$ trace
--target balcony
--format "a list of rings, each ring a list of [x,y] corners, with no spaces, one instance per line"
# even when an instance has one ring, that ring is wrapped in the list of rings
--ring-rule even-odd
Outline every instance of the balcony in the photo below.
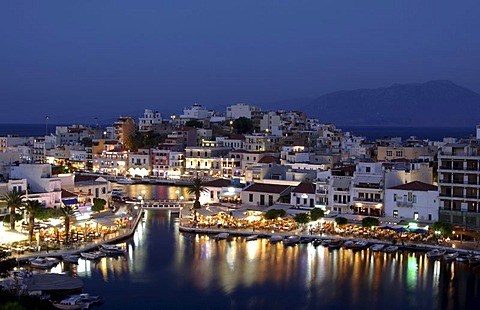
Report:
[[[353,201],[358,202],[377,203],[383,203],[383,201],[382,199],[368,198],[360,197],[357,197],[353,198]]]

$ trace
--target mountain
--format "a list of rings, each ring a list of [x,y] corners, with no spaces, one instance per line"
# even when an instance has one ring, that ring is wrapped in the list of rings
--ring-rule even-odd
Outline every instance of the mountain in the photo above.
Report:
[[[321,122],[347,126],[396,126],[419,127],[459,127],[474,126],[480,122],[480,94],[445,80],[435,80],[424,83],[396,84],[389,87],[373,89],[361,89],[346,91],[339,91],[326,94],[303,105],[292,106],[291,109],[305,111],[309,117],[318,117]]]

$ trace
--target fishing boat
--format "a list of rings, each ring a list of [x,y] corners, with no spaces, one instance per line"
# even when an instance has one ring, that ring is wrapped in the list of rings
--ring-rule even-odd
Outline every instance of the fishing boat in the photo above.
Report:
[[[399,247],[398,246],[390,245],[392,246],[388,246],[384,248],[384,251],[387,253],[394,253],[398,251]]]
[[[103,244],[99,246],[99,250],[104,253],[106,254],[113,255],[120,255],[125,253],[125,251],[120,247],[116,245],[113,245]]]
[[[434,249],[434,250],[427,252],[427,257],[433,259],[437,259],[443,257],[443,256],[446,252],[446,250],[442,249]]]
[[[248,236],[244,239],[248,242],[249,241],[253,241],[258,239],[259,236],[257,235],[251,235],[249,236]]]
[[[80,253],[81,256],[86,259],[91,260],[100,259],[98,258],[105,257],[106,255],[106,254],[100,251],[95,251],[91,252],[84,252]]]
[[[218,234],[213,238],[217,241],[223,240],[228,238],[229,234],[230,233],[220,233]]]
[[[443,256],[443,259],[446,261],[452,261],[456,259],[459,255],[459,253],[457,252],[451,252],[453,253],[448,253]]]
[[[59,260],[55,258],[45,257],[38,257],[30,261],[30,265],[33,267],[38,268],[50,268],[57,264],[59,261]]]
[[[271,236],[269,240],[271,241],[269,242],[273,244],[279,242],[283,240],[283,236],[274,235],[276,236]]]
[[[383,244],[373,244],[369,249],[374,252],[378,252],[384,249],[385,245]]]

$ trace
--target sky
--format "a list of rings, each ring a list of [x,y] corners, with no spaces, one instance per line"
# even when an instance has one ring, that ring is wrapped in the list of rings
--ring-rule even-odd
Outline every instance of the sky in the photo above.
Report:
[[[158,110],[167,118],[173,113],[179,114],[185,107],[197,102],[211,109],[240,102],[259,104],[295,98],[315,97],[337,90],[386,87],[395,83],[425,82],[429,80],[446,79],[480,93],[480,0],[453,1],[449,0],[422,1],[414,0],[391,1],[325,0],[244,0],[240,1],[218,0],[128,0],[37,1],[1,0],[0,8],[0,123],[43,123],[47,114],[51,123],[77,123],[112,122],[120,116],[141,114],[145,108]]]

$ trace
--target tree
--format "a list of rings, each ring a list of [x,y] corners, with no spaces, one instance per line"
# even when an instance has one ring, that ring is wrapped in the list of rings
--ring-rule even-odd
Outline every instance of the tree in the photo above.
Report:
[[[265,219],[269,219],[270,220],[280,218],[285,216],[286,215],[286,211],[282,209],[271,209],[267,211],[264,216]]]
[[[238,134],[243,134],[252,132],[253,128],[253,123],[251,119],[245,117],[241,117],[233,121],[233,127],[234,131]]]
[[[310,217],[312,221],[315,221],[319,219],[324,217],[324,210],[320,208],[315,208],[310,211]]]
[[[194,217],[194,222],[197,223],[197,214],[196,210],[201,208],[200,199],[201,194],[209,191],[204,187],[203,181],[199,178],[197,177],[192,180],[192,181],[187,191],[189,195],[194,195],[195,199],[193,207]]]
[[[33,238],[33,234],[35,218],[36,216],[44,207],[39,201],[35,200],[27,200],[24,205],[23,209],[29,213],[28,230],[29,228],[29,241],[31,242]]]
[[[335,220],[336,224],[339,225],[345,225],[349,222],[348,221],[346,218],[342,217],[336,217]]]
[[[370,217],[366,217],[362,219],[362,226],[365,227],[369,227],[369,228],[373,226],[379,226],[379,220],[376,218]]]
[[[68,243],[69,236],[70,230],[70,220],[73,215],[74,211],[74,209],[69,205],[65,205],[65,206],[61,208],[63,215],[64,219],[65,231],[65,242]]]
[[[15,258],[8,258],[11,254],[7,252],[3,251],[0,251],[0,278],[4,278],[9,276],[9,271],[10,271],[15,267],[17,263]]]
[[[299,224],[308,224],[306,223],[310,222],[310,215],[307,213],[299,213],[294,216],[294,220]]]
[[[431,230],[436,232],[437,230],[443,236],[447,236],[451,235],[453,231],[453,227],[450,223],[440,222],[436,222],[432,224],[431,229]]]
[[[106,200],[99,198],[94,198],[93,201],[92,211],[97,212],[103,211],[105,209],[106,201]]]
[[[16,210],[17,208],[21,208],[23,206],[24,192],[11,191],[6,194],[3,195],[2,198],[6,203],[8,208],[10,208],[10,228],[11,230],[15,230]]]

